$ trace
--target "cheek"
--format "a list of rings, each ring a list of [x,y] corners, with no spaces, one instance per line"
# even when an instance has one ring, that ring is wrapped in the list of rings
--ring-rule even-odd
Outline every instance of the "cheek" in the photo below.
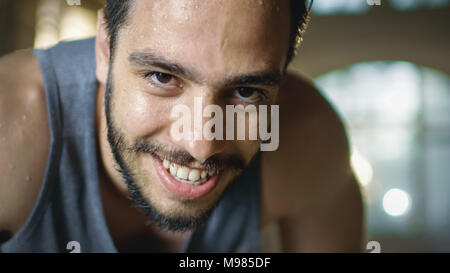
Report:
[[[131,84],[129,88],[124,87],[116,90],[120,90],[113,96],[114,110],[114,116],[116,124],[120,127],[123,133],[132,139],[151,135],[159,129],[165,126],[167,115],[162,115],[159,113],[165,113],[165,104],[158,101],[158,99],[135,88],[134,89]]]
[[[243,141],[233,141],[233,150],[237,150],[239,152],[236,152],[245,158],[246,163],[249,163],[250,161],[253,157],[260,149],[260,147],[261,141],[255,140],[257,141],[252,141],[247,140]]]

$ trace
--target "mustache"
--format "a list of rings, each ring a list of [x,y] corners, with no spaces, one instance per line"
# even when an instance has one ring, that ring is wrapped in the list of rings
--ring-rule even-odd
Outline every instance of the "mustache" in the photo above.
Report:
[[[187,165],[197,161],[190,153],[184,150],[177,150],[173,149],[161,144],[142,140],[139,140],[128,150],[132,152],[139,153],[137,152],[147,153],[153,156],[168,160],[179,165]],[[240,172],[244,170],[246,166],[244,159],[239,156],[229,156],[225,158],[217,155],[213,155],[200,165],[207,171],[212,172],[219,171],[225,169],[231,169]]]

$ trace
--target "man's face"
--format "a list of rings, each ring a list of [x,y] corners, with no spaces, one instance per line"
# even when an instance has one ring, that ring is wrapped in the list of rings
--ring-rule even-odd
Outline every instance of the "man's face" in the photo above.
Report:
[[[229,184],[251,160],[260,147],[260,140],[214,140],[174,139],[170,132],[176,119],[170,117],[171,109],[178,104],[187,105],[194,114],[194,98],[202,98],[203,107],[213,104],[223,107],[225,116],[225,105],[274,105],[279,87],[279,82],[272,79],[281,79],[288,49],[289,27],[289,1],[269,0],[216,0],[210,1],[196,0],[134,0],[129,11],[128,22],[119,32],[113,60],[110,64],[106,103],[107,107],[109,142],[119,166],[140,206],[169,229],[182,229],[193,226],[211,210]],[[207,122],[208,118],[204,118],[202,122]]]

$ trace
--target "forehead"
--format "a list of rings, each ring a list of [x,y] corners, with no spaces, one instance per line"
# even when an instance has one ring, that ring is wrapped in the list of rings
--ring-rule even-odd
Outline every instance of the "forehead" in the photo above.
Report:
[[[233,70],[260,70],[277,67],[283,68],[288,48],[289,34],[289,0],[151,0],[134,0],[129,13],[128,24],[120,31],[118,49],[123,48],[128,53],[150,50],[169,59],[178,60],[187,65],[212,73],[222,73]]]

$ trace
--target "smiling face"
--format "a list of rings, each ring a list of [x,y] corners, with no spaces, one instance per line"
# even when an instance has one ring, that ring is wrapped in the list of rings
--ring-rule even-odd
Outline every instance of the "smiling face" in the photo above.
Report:
[[[275,103],[286,60],[289,40],[289,1],[269,0],[216,0],[212,1],[178,0],[134,0],[131,5],[126,24],[120,30],[109,68],[105,103],[108,126],[108,138],[112,151],[132,195],[143,211],[164,228],[172,230],[193,228],[207,216],[231,181],[248,165],[260,147],[260,141],[240,140],[219,141],[175,139],[170,134],[171,127],[176,120],[170,117],[171,109],[177,105],[182,104],[194,109],[194,98],[202,98],[204,108],[212,103],[225,109],[225,105],[269,105]]]

